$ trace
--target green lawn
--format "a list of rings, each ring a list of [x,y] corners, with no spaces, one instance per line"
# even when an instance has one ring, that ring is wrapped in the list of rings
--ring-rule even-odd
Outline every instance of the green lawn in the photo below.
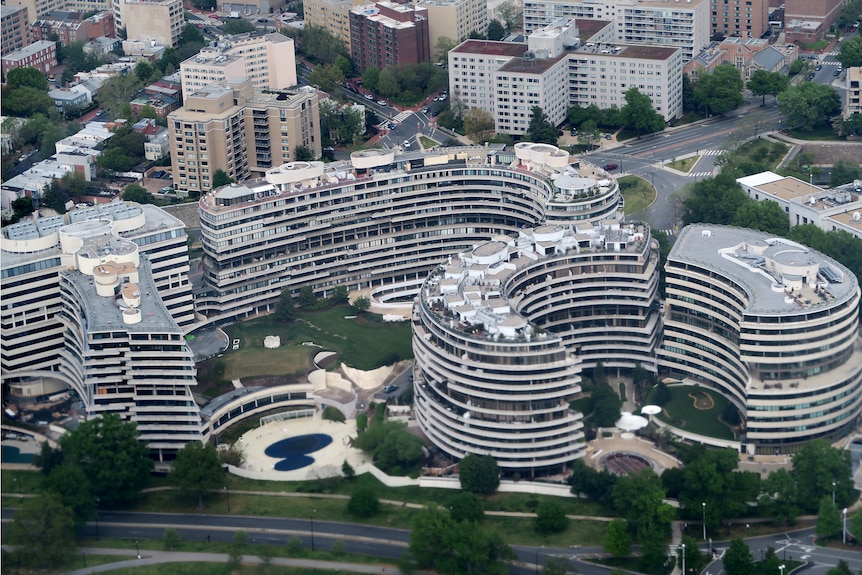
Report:
[[[674,169],[684,173],[688,173],[691,169],[697,162],[700,158],[700,156],[693,156],[691,157],[685,158],[668,163],[667,166]]]
[[[265,572],[260,566],[243,565],[232,571],[228,571],[225,563],[188,562],[190,563],[169,563],[126,568],[111,571],[112,574],[121,575],[224,575],[228,573],[239,575],[247,575],[264,572],[273,575],[348,575],[348,572],[337,570],[329,570],[300,567],[270,565]]]
[[[625,200],[624,214],[628,215],[640,212],[646,208],[655,200],[656,194],[655,190],[647,181],[640,177],[631,175],[627,175],[617,179],[623,196]]]
[[[672,400],[665,405],[663,410],[658,416],[661,420],[687,431],[698,434],[721,439],[735,440],[734,432],[724,423],[719,418],[729,401],[718,393],[698,386],[673,385],[668,387],[672,395]],[[702,394],[708,396],[712,399],[712,407],[708,409],[700,409],[694,406],[695,399],[691,395]]]
[[[808,43],[803,43],[799,46],[804,50],[818,51],[824,49],[828,43],[828,40],[823,39],[816,42]]]
[[[422,135],[420,138],[420,143],[424,149],[430,149],[436,146],[440,145],[440,143],[426,136]]]
[[[828,124],[817,126],[812,131],[805,131],[797,129],[787,131],[789,135],[797,139],[818,141],[825,140],[831,140],[838,141],[843,139],[836,134],[834,128]]]

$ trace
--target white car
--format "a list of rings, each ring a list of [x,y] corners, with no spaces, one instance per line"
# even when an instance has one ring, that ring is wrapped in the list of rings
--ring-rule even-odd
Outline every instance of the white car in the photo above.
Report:
[[[368,100],[373,100],[374,98],[375,97],[371,94],[366,94],[365,93],[364,98]]]
[[[405,140],[403,143],[403,147],[406,148],[410,148],[411,146],[411,144],[409,140]]]

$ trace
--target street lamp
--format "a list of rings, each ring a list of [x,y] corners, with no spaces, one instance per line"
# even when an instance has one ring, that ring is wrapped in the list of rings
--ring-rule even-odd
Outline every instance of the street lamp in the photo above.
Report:
[[[847,508],[843,508],[843,523],[842,538],[842,542],[845,546],[846,544],[846,540],[847,530],[846,526],[847,516]]]
[[[685,544],[681,544],[682,556],[682,571],[683,575],[686,573],[685,568]]]
[[[316,509],[312,509],[312,513],[310,516],[311,538],[311,549],[313,553],[315,550],[314,527],[313,519],[315,512],[316,514]]]
[[[786,567],[784,564],[780,564],[782,565],[779,565],[780,575],[784,575],[784,571]]]
[[[832,481],[832,503],[834,507],[835,505],[835,492],[836,482],[834,481]]]
[[[702,501],[703,517],[703,538],[705,542],[707,538],[706,533],[706,522],[705,517],[706,503]]]
[[[541,547],[536,549],[535,554],[534,564],[535,566],[535,574],[538,575],[539,571],[539,562],[538,558],[540,550],[541,550],[545,549],[544,548],[543,544]]]
[[[136,554],[138,559],[141,559],[141,554],[140,554],[138,541],[137,540],[135,541],[136,547]]]

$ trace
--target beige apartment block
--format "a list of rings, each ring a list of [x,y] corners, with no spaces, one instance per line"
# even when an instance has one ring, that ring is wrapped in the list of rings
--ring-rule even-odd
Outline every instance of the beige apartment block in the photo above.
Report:
[[[2,5],[0,15],[0,29],[2,29],[2,43],[0,47],[3,56],[21,49],[29,43],[29,22],[27,14],[27,8],[22,6],[10,6]]]
[[[125,27],[127,38],[139,40],[153,40],[161,44],[176,46],[185,23],[182,0],[117,0],[113,6],[116,29]]]
[[[214,45],[203,48],[197,55],[184,61],[180,65],[182,88],[185,94],[192,93],[214,82],[224,82],[240,78],[248,78],[254,88],[276,90],[289,88],[297,85],[294,45],[294,40],[279,33],[251,32],[222,38]]]
[[[326,29],[329,33],[343,41],[349,53],[351,48],[350,35],[350,12],[352,8],[364,4],[366,0],[305,0],[303,4],[305,22],[305,26],[316,26]]]
[[[3,5],[7,8],[21,6],[27,9],[26,17],[29,24],[40,18],[44,17],[56,10],[61,10],[65,9],[65,0],[6,0]]]
[[[847,69],[845,77],[845,101],[842,115],[844,119],[849,119],[852,114],[862,113],[862,67],[852,67]]]
[[[418,5],[428,10],[429,30],[429,43],[433,51],[440,37],[447,37],[456,42],[464,41],[469,37],[471,32],[475,31],[484,36],[487,32],[489,22],[488,7],[486,0],[419,0]]]
[[[237,181],[242,181],[271,168],[293,160],[298,146],[308,147],[316,158],[321,155],[319,114],[317,91],[305,88],[294,91],[270,92],[256,91],[249,79],[241,78],[234,81],[211,84],[187,95],[184,106],[168,115],[169,141],[175,189],[185,193],[201,193],[211,190],[214,172],[221,170]]]
[[[768,14],[769,10],[769,0],[710,0],[710,8],[711,14],[710,18],[711,32],[715,34],[721,34],[727,36],[734,36],[760,38],[769,28]]]

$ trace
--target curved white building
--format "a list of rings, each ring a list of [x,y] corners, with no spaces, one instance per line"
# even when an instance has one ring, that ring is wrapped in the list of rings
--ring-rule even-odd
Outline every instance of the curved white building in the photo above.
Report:
[[[616,218],[622,202],[615,180],[594,166],[579,166],[566,152],[551,145],[522,143],[515,146],[461,147],[397,154],[392,150],[365,150],[353,153],[349,162],[293,162],[268,171],[263,180],[230,185],[203,196],[199,203],[204,251],[204,287],[196,296],[196,312],[209,319],[249,316],[270,311],[284,286],[296,291],[308,285],[323,296],[341,284],[352,290],[370,288],[389,292],[393,296],[412,297],[434,263],[497,233],[514,234],[520,229],[546,222],[565,225]]]
[[[423,431],[437,447],[458,460],[471,453],[492,455],[506,474],[539,475],[564,472],[565,466],[584,454],[581,414],[569,409],[569,402],[579,390],[581,365],[593,367],[598,361],[630,369],[640,364],[655,369],[653,354],[659,335],[657,308],[658,254],[645,224],[610,221],[597,225],[584,224],[578,228],[547,225],[521,231],[516,239],[499,236],[453,258],[433,271],[425,281],[414,306],[415,412]]]
[[[742,441],[750,454],[793,453],[809,440],[821,437],[833,442],[847,435],[856,425],[862,412],[862,341],[859,336],[859,310],[860,288],[856,277],[843,266],[821,254],[788,240],[745,229],[706,225],[695,225],[684,228],[668,257],[666,268],[667,295],[660,365],[676,377],[694,381],[722,392],[741,410],[746,424]]]

